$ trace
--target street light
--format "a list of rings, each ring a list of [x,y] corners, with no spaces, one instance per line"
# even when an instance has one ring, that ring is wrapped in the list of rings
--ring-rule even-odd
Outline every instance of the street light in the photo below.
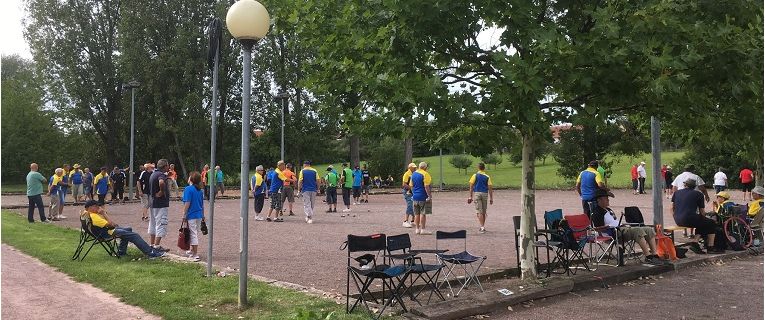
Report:
[[[130,151],[129,178],[129,190],[128,199],[133,200],[134,180],[133,168],[134,162],[134,139],[135,131],[134,127],[135,113],[135,89],[140,88],[140,84],[137,80],[133,80],[126,84],[123,84],[123,89],[131,89],[131,110],[130,147]]]
[[[238,304],[241,309],[247,305],[248,221],[248,201],[249,161],[250,118],[251,70],[251,52],[254,44],[265,36],[268,31],[270,23],[269,15],[265,7],[255,0],[239,0],[231,6],[227,13],[226,20],[227,30],[242,44],[243,60],[242,118],[241,159],[240,190],[241,194],[240,209],[240,251],[239,288]]]
[[[284,120],[286,104],[288,103],[289,94],[281,89],[280,92],[275,96],[275,100],[279,102],[279,105],[281,109],[281,151],[280,155],[281,155],[280,159],[283,160],[285,159],[285,143],[284,139],[285,137],[284,133],[285,129],[285,122]]]

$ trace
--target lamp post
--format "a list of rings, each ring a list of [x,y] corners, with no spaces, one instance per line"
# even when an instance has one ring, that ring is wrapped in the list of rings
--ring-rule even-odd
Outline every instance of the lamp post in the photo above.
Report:
[[[254,44],[265,36],[268,31],[270,23],[269,15],[265,7],[260,3],[254,0],[239,0],[231,6],[227,13],[226,20],[227,30],[242,44],[243,62],[242,115],[241,162],[240,187],[241,194],[240,209],[240,256],[238,302],[239,308],[243,308],[247,305],[248,255],[248,199],[249,162],[250,116],[251,74],[251,52]]]
[[[288,101],[289,96],[287,92],[282,90],[274,97],[278,101],[281,109],[281,140],[280,159],[283,160],[285,159],[285,139],[284,141],[285,135],[284,136],[285,129],[285,123],[284,119],[285,113],[285,108]]]
[[[126,84],[123,84],[123,89],[131,89],[131,111],[130,134],[130,145],[129,174],[128,172],[129,186],[128,199],[133,200],[134,182],[134,175],[133,171],[134,159],[134,140],[135,130],[134,126],[135,116],[135,89],[140,88],[140,82],[133,80]]]

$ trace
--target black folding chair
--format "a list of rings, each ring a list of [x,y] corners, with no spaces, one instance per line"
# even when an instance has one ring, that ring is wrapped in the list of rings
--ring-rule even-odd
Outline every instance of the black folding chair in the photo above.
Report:
[[[361,301],[371,315],[375,315],[368,302],[380,304],[380,302],[371,291],[371,285],[376,280],[381,280],[383,290],[382,305],[376,317],[377,320],[383,315],[386,308],[398,303],[405,312],[408,312],[401,298],[402,288],[409,274],[410,267],[403,265],[392,266],[377,263],[377,256],[386,251],[386,234],[375,234],[368,236],[362,236],[348,235],[346,244],[348,249],[347,270],[346,313],[352,312]],[[352,278],[358,292],[358,296],[352,306],[350,302],[351,297],[350,288]],[[351,253],[365,253],[354,257]],[[386,290],[390,296],[386,298]],[[353,265],[358,263],[359,267]]]
[[[440,282],[439,287],[446,283],[450,290],[452,296],[457,297],[461,292],[465,288],[472,282],[476,283],[482,292],[483,290],[482,286],[477,276],[478,271],[487,257],[485,256],[476,256],[471,254],[467,251],[466,240],[466,229],[453,232],[436,231],[436,249],[438,249],[439,240],[457,240],[461,239],[465,242],[463,251],[456,254],[437,253],[436,255],[441,263],[443,265],[448,267],[442,281]],[[450,277],[457,281],[461,286],[455,295],[451,284]],[[464,276],[464,281],[453,272],[458,265],[462,269]]]
[[[414,276],[413,280],[410,275],[410,284],[405,290],[406,294],[418,280],[422,279],[425,284],[414,294],[409,294],[412,300],[422,305],[417,298],[425,288],[431,291],[428,297],[428,304],[434,294],[443,301],[445,299],[441,293],[436,283],[444,266],[443,264],[424,264],[422,258],[417,254],[428,250],[418,250],[420,251],[411,250],[411,241],[408,233],[394,236],[387,236],[387,246],[388,256],[391,261],[398,260],[402,260],[410,269],[410,273]]]
[[[93,226],[89,213],[85,212],[80,215],[81,229],[78,245],[71,259],[83,261],[95,245],[98,244],[111,256],[119,258],[116,251],[117,245],[116,238],[107,234],[104,229]],[[88,250],[82,253],[84,248],[89,242],[90,244]]]

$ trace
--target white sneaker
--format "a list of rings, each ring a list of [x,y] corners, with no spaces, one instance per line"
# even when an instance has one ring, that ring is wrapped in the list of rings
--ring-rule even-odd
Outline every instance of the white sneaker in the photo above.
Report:
[[[189,250],[185,251],[186,258],[187,257],[191,258],[193,256],[191,251]]]
[[[313,222],[311,218],[308,218],[307,221],[308,224],[312,224]]]
[[[406,228],[412,228],[412,224],[407,221],[404,221],[402,224],[403,227]]]
[[[420,234],[420,232],[421,232],[419,228],[416,228],[415,232],[416,234]]]
[[[352,210],[348,208],[345,209],[343,209],[342,212],[349,212]]]
[[[191,257],[191,260],[195,262],[197,262],[201,261],[200,257],[198,256],[195,256]]]
[[[479,230],[479,232],[483,234],[483,233],[487,232],[486,231],[484,227],[480,227]]]
[[[255,221],[264,221],[265,219],[264,217],[260,216],[256,216]]]
[[[424,230],[426,229],[421,229],[420,232],[421,235],[431,235],[432,233],[432,232]]]

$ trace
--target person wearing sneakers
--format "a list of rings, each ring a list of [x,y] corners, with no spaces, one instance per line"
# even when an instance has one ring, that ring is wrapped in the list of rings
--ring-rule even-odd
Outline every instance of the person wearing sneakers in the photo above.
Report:
[[[371,176],[366,163],[364,163],[361,172],[363,180],[362,183],[363,187],[362,188],[362,198],[361,202],[366,203],[368,203],[369,193],[372,185],[372,181]]]
[[[425,235],[431,234],[431,232],[426,230],[426,216],[432,214],[432,202],[431,177],[427,170],[428,166],[426,162],[420,162],[419,169],[412,173],[410,181],[410,186],[412,190],[412,196],[415,220],[415,233]]]
[[[342,195],[344,204],[346,208],[342,210],[343,214],[341,214],[341,217],[345,217],[345,213],[349,212],[351,211],[350,207],[351,203],[351,192],[353,185],[353,171],[349,168],[347,162],[342,164],[343,169],[342,169],[340,178],[342,186]]]
[[[142,210],[142,221],[149,221],[148,212],[151,206],[151,200],[149,187],[149,183],[150,177],[154,170],[154,165],[150,163],[147,163],[143,165],[144,169],[137,180],[137,192],[140,198]]]
[[[256,216],[255,219],[257,221],[261,221],[266,220],[261,214],[264,204],[266,196],[267,188],[266,180],[264,178],[264,168],[261,164],[256,167],[256,172],[253,176],[250,181],[250,190],[253,194],[254,202],[254,211]]]
[[[731,197],[729,193],[725,191],[721,191],[716,194],[716,200],[712,202],[712,207],[715,214],[720,214],[725,209],[735,206],[734,202],[730,200]]]
[[[50,196],[50,206],[49,215],[46,220],[59,221],[59,209],[64,205],[59,194],[61,191],[60,185],[62,182],[63,168],[56,168],[53,175],[49,178],[48,189],[47,195]]]
[[[108,173],[108,169],[105,167],[100,167],[100,174],[96,175],[93,181],[94,189],[98,199],[98,204],[101,206],[105,205],[105,199],[108,192],[111,188],[111,184]]]
[[[667,261],[659,257],[656,253],[656,232],[653,227],[645,226],[621,226],[619,220],[609,206],[610,204],[610,197],[614,197],[614,194],[604,189],[598,189],[595,193],[595,197],[596,205],[593,206],[592,219],[593,226],[597,228],[606,226],[610,228],[601,232],[611,237],[617,236],[623,241],[634,241],[638,244],[642,251],[644,261],[649,264],[658,265],[665,265]]]
[[[403,173],[402,182],[402,191],[403,195],[406,205],[406,210],[404,216],[404,220],[402,226],[406,228],[411,228],[413,225],[415,216],[413,207],[412,194],[410,184],[412,173],[417,170],[417,165],[414,163],[409,163],[407,170]]]
[[[298,181],[298,193],[302,195],[304,206],[305,219],[308,224],[311,224],[314,210],[316,194],[318,189],[318,173],[315,169],[311,167],[311,162],[306,160],[301,171],[300,170]]]
[[[748,204],[748,211],[747,213],[748,217],[752,219],[752,221],[750,225],[755,232],[754,246],[761,246],[763,238],[762,232],[763,214],[763,196],[764,190],[762,186],[756,186],[751,191],[753,200]]]
[[[282,170],[283,174],[287,178],[283,182],[283,186],[281,194],[282,198],[282,210],[286,204],[289,210],[289,216],[294,216],[293,207],[295,200],[294,187],[297,182],[297,180],[293,171],[293,165],[290,163],[286,164],[286,169]]]
[[[80,164],[74,164],[73,169],[70,173],[70,180],[72,184],[72,193],[74,201],[74,205],[78,205],[81,199],[83,192],[83,172],[80,168]]]
[[[30,163],[30,171],[26,177],[28,204],[29,202],[28,213],[28,220],[30,223],[34,223],[34,209],[37,207],[41,222],[50,222],[47,218],[46,220],[44,205],[42,197],[43,190],[43,186],[47,181],[42,174],[38,172],[38,163]]]
[[[357,205],[361,203],[360,196],[361,198],[361,193],[363,186],[363,176],[359,166],[355,166],[355,168],[352,172],[353,180],[352,188],[353,194],[353,204]]]
[[[184,204],[182,220],[188,222],[189,236],[190,251],[186,251],[187,256],[194,261],[201,261],[197,253],[198,247],[198,236],[201,223],[205,221],[203,205],[204,193],[204,188],[202,184],[202,175],[198,172],[192,171],[189,176],[190,185],[185,188],[183,193],[182,200]]]
[[[712,253],[719,253],[721,252],[714,248],[715,232],[717,225],[714,220],[706,218],[704,210],[705,204],[705,199],[704,194],[696,190],[696,179],[690,178],[683,182],[685,188],[675,191],[672,197],[672,204],[671,208],[674,220],[677,225],[696,229],[696,234],[692,237],[692,242],[689,249],[698,254],[705,254],[698,242],[702,236],[706,238],[707,252]]]
[[[98,201],[92,200],[88,200],[85,204],[85,210],[82,215],[88,215],[92,223],[92,233],[98,237],[107,238],[111,236],[121,239],[117,251],[118,256],[126,256],[128,243],[132,243],[141,251],[151,259],[164,256],[164,251],[155,250],[144,241],[139,234],[133,232],[131,227],[120,226],[112,221],[104,209],[99,205]]]
[[[160,245],[161,239],[167,235],[168,216],[170,192],[166,174],[169,166],[168,160],[164,159],[157,160],[157,167],[150,177],[149,185],[151,200],[151,207],[150,211],[148,232],[150,236],[150,243],[156,250],[169,251],[165,248]]]
[[[283,173],[283,171],[286,167],[284,161],[280,160],[277,164],[277,168],[271,173],[270,179],[271,183],[268,194],[271,200],[270,208],[266,217],[266,221],[283,222],[283,219],[279,215],[282,210],[282,205],[281,190],[287,178]],[[271,216],[273,212],[274,218],[272,221]]]
[[[326,203],[328,204],[328,208],[327,213],[336,212],[337,204],[337,187],[339,179],[337,174],[330,165],[327,169],[327,172],[323,179],[326,186]]]
[[[478,163],[478,172],[473,175],[469,180],[469,193],[468,204],[474,202],[478,221],[480,226],[479,231],[481,233],[486,233],[485,226],[487,208],[487,204],[493,204],[493,190],[490,176],[485,171],[485,163]]]

